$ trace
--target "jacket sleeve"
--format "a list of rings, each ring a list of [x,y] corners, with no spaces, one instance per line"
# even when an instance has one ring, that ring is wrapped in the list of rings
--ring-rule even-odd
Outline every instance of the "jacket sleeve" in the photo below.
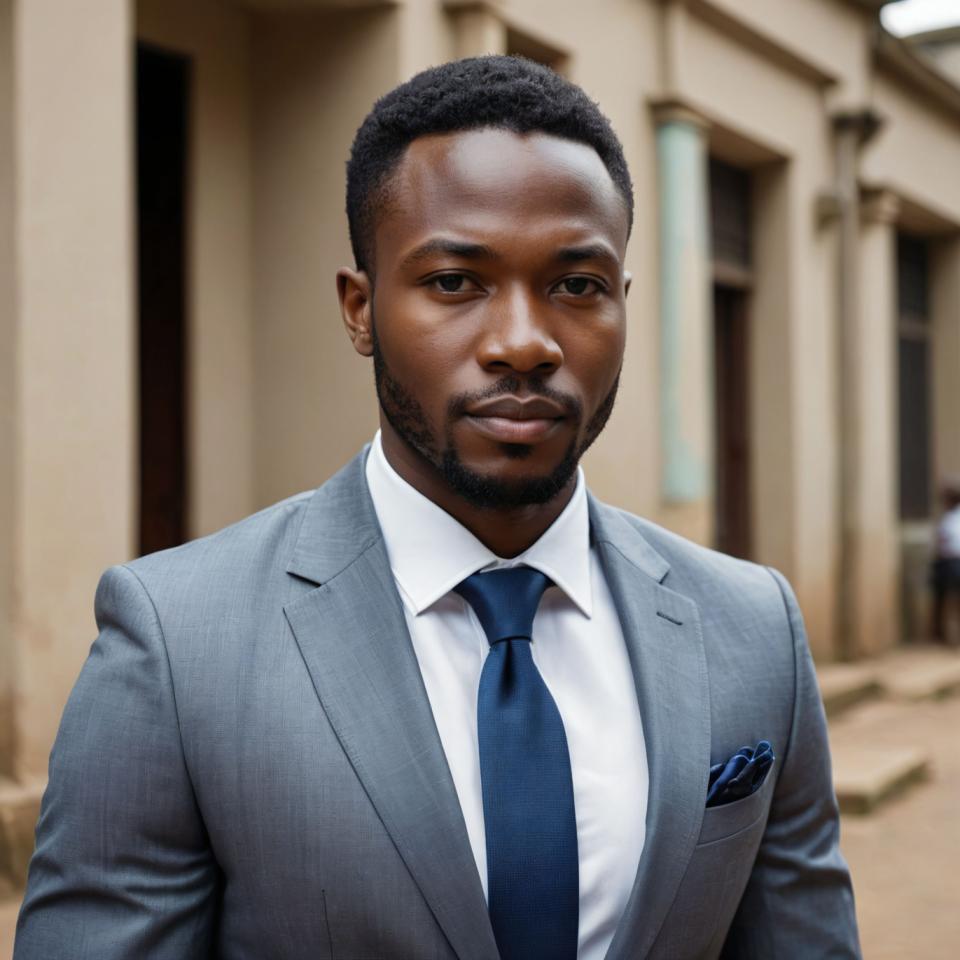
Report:
[[[771,570],[782,595],[794,647],[795,669],[795,697],[791,731],[765,831],[750,880],[730,928],[721,956],[725,960],[750,960],[861,957],[849,871],[839,849],[839,816],[833,788],[826,723],[802,618],[793,591],[781,574]]]
[[[113,567],[102,576],[95,599],[99,633],[66,706],[50,760],[48,785],[43,799],[25,897],[18,921],[14,960],[119,960],[209,957],[214,943],[218,873],[199,813],[182,752],[174,690],[161,627],[153,602],[136,574],[128,567]]]

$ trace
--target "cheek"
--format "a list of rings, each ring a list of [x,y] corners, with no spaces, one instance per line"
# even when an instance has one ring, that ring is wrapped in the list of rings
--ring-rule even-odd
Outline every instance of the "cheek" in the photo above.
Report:
[[[564,347],[565,366],[580,384],[584,392],[597,403],[603,400],[617,377],[623,360],[625,345],[625,328],[623,323],[612,322],[608,324],[593,324],[589,328],[575,331]]]
[[[392,374],[411,392],[417,395],[425,406],[445,405],[450,394],[456,392],[456,374],[472,355],[472,331],[468,324],[459,324],[448,315],[441,318],[432,305],[415,296],[394,296],[389,311],[377,311],[376,318],[378,339],[385,362]]]

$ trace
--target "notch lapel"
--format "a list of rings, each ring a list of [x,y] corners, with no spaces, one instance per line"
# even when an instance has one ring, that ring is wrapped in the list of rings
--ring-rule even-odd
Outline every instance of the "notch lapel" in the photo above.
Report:
[[[498,955],[479,876],[456,792],[439,737],[363,474],[363,453],[312,497],[289,572],[321,584],[284,609],[327,717],[357,775],[417,885],[457,955],[464,960],[496,960]]]
[[[620,618],[635,680],[649,767],[649,788],[645,842],[631,894],[607,955],[607,960],[634,960],[649,954],[675,897],[698,838],[704,812],[710,757],[710,712],[706,662],[696,602],[661,585],[669,566],[647,543],[633,525],[618,512],[591,499],[591,529]]]

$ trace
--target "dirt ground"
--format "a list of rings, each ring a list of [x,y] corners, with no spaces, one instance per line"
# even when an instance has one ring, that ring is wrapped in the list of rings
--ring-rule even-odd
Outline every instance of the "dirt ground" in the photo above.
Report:
[[[869,816],[843,818],[841,844],[852,873],[865,960],[953,960],[960,955],[960,753],[960,695],[947,700],[904,706],[884,702],[865,706],[836,724],[859,725],[872,741],[895,746],[920,746],[931,755],[932,777],[928,783],[918,785]]]

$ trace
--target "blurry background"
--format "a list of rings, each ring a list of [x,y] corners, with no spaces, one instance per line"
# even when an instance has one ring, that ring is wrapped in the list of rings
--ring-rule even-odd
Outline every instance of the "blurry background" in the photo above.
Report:
[[[451,58],[490,52],[522,54],[558,69],[597,99],[622,139],[635,183],[637,214],[630,249],[629,344],[618,408],[585,466],[597,494],[699,541],[784,570],[800,596],[831,717],[837,776],[869,957],[953,957],[960,937],[954,867],[960,855],[958,699],[927,702],[960,687],[960,656],[924,646],[929,612],[926,578],[939,481],[960,468],[960,0],[355,0],[0,0],[0,889],[8,928],[23,875],[48,756],[64,702],[95,634],[91,600],[106,566],[207,533],[289,494],[319,485],[371,437],[377,422],[371,370],[353,352],[338,320],[333,271],[350,260],[344,208],[344,163],[355,130],[376,97],[422,68]],[[890,804],[887,798],[926,776],[927,783]]]

